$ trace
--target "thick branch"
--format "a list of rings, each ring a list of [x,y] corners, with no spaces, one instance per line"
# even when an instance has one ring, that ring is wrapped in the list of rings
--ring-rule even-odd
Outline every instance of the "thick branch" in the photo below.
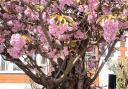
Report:
[[[1,55],[4,60],[12,62],[14,63],[28,75],[33,81],[44,86],[46,86],[46,81],[44,80],[46,80],[44,76],[43,78],[38,76],[32,72],[29,68],[29,66],[23,64],[20,60],[21,59],[15,59],[8,55],[8,54],[4,55],[7,57],[5,57],[2,55]],[[9,59],[10,60],[8,60],[8,59]]]
[[[58,77],[61,71],[63,71],[63,68],[66,62],[66,59],[65,59],[62,64],[57,73],[55,77],[56,79]]]
[[[82,50],[84,51],[75,58],[74,59],[70,59],[67,65],[67,67],[63,74],[60,78],[55,80],[56,83],[59,83],[63,81],[67,76],[72,69],[76,63],[85,52],[85,50]]]
[[[77,56],[73,59],[70,59],[65,70],[63,74],[60,78],[56,79],[55,80],[54,82],[58,84],[66,79],[67,76],[74,66],[78,60],[82,57],[86,50],[88,43],[88,41],[90,40],[86,39],[83,44],[84,44],[84,47],[78,55],[75,55]],[[79,49],[79,51],[80,51],[80,50]]]
[[[15,63],[18,67],[22,69],[25,73],[26,74],[35,82],[39,84],[41,84],[45,86],[45,85],[42,81],[41,83],[42,80],[34,74],[27,68],[23,66],[18,64],[19,63]]]
[[[42,28],[46,38],[48,42],[50,47],[52,48],[53,46],[53,44],[47,32],[48,30],[47,26],[46,28],[44,21],[43,23],[42,14],[45,10],[46,11],[47,8],[51,5],[52,1],[53,0],[49,0],[45,6],[44,6],[43,10],[39,12],[39,14],[40,24]]]
[[[66,69],[64,72],[64,73],[59,79],[58,78],[56,82],[60,82],[64,80],[68,74],[74,66],[78,60],[81,56],[82,55],[78,55],[74,60],[72,59],[69,61]]]
[[[48,42],[50,47],[53,48],[53,44],[49,36],[47,30],[48,32],[48,28],[46,27],[44,21],[43,23],[42,15],[43,14],[39,13],[40,24],[42,28],[46,38]]]

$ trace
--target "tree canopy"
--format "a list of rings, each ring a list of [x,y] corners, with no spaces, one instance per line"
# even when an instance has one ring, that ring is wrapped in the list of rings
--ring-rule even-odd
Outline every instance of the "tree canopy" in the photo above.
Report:
[[[128,0],[0,0],[0,52],[4,60],[10,61],[14,63],[24,71],[31,79],[37,83],[42,85],[48,89],[76,89],[72,87],[72,85],[80,89],[84,89],[94,81],[98,75],[105,63],[108,59],[115,45],[118,40],[123,39],[123,31],[127,30],[128,26]],[[52,69],[51,73],[47,75],[42,71],[42,67],[37,64],[38,59],[36,57],[37,54],[39,54],[44,58],[46,58],[50,62]],[[85,59],[86,54],[89,50],[94,48],[97,49],[97,56],[91,55],[90,59],[96,59],[95,61],[89,60],[87,63]],[[106,56],[103,62],[99,65],[100,56],[104,53],[102,50],[106,46],[108,47],[108,51]],[[90,68],[95,68],[95,72],[93,76],[88,76]],[[25,55],[24,60],[20,60],[20,57],[24,57],[22,56]],[[72,82],[71,86],[70,83],[68,82]]]

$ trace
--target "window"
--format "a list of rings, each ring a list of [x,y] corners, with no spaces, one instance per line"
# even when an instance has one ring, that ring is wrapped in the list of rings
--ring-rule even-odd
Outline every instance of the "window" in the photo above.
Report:
[[[46,75],[48,72],[49,67],[48,69],[49,66],[49,62],[48,59],[44,58],[39,54],[37,54],[36,61],[39,67],[40,65],[42,68],[42,70]]]
[[[13,64],[13,71],[20,71],[21,69],[15,64]]]
[[[0,73],[23,73],[23,71],[19,68],[17,67],[19,66],[15,66],[17,65],[13,63],[8,61],[3,60],[1,56],[0,57]]]
[[[1,54],[0,57],[0,73],[24,73],[17,65],[11,62],[3,60]],[[37,61],[38,66],[43,67],[41,68],[43,72],[44,70],[44,74],[45,72],[47,75],[49,68],[48,69],[49,61],[45,58],[43,58],[39,53],[36,58],[36,63]],[[22,58],[21,59],[22,61]]]
[[[7,63],[3,60],[1,60],[0,67],[1,72],[2,71],[7,70]]]

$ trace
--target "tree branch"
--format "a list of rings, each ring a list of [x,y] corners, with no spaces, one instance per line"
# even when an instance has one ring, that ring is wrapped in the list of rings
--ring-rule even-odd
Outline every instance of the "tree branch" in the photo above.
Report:
[[[45,79],[46,77],[46,76],[42,70],[39,68],[42,68],[38,66],[36,62],[36,55],[34,59],[33,58],[29,56],[28,58],[29,58],[31,63],[34,69],[35,67],[37,69],[40,76],[42,77],[42,75]]]
[[[63,81],[67,76],[74,66],[79,59],[85,52],[87,50],[82,50],[84,51],[80,53],[82,54],[79,54],[76,58],[72,59],[70,59],[67,65],[67,67],[63,74],[60,78],[56,79],[55,80],[56,83],[59,83]]]
[[[104,60],[96,72],[94,76],[89,83],[89,84],[93,83],[99,74],[105,64],[108,60],[111,54],[114,47],[117,42],[117,40],[116,40],[111,44],[113,45],[109,48],[108,53]]]
[[[15,59],[10,56],[6,54],[6,59],[2,54],[2,58],[7,61],[13,62],[14,63],[21,69],[26,73],[24,74],[26,74],[35,82],[42,85],[46,86],[46,77],[40,77],[35,74],[30,70],[28,66],[23,64],[20,60],[21,59]],[[7,60],[8,59],[10,60]]]
[[[82,44],[84,44],[84,48],[82,50],[79,50],[80,51],[82,51],[80,53],[78,52],[79,54],[77,55],[76,56],[74,59],[69,59],[67,66],[62,76],[61,75],[58,79],[54,79],[54,81],[57,85],[58,84],[66,79],[67,76],[72,69],[76,63],[82,56],[86,51],[89,40],[87,38],[84,43]],[[78,47],[77,52],[78,50],[79,48]]]
[[[64,66],[66,62],[66,59],[65,59],[62,64],[57,73],[55,77],[56,79],[58,77],[60,73],[63,69]]]
[[[51,5],[52,1],[53,0],[50,0],[45,6],[42,11],[39,12],[39,16],[40,24],[42,28],[46,38],[48,42],[50,47],[52,48],[53,46],[52,42],[47,32],[48,30],[49,29],[45,26],[45,22],[44,24],[42,17],[42,14],[47,8],[48,7]],[[24,0],[19,0],[22,1],[20,2],[27,6],[32,10],[37,11],[36,8],[35,8],[31,5],[30,4],[23,1]]]
[[[42,81],[41,83],[42,80],[30,71],[27,67],[23,66],[18,63],[15,63],[18,67],[22,69],[33,81],[39,84],[42,84],[43,83],[44,87],[45,85]]]
[[[47,32],[48,30],[47,26],[46,28],[44,21],[43,23],[42,14],[45,10],[46,12],[47,6],[48,8],[51,4],[53,0],[49,0],[45,6],[44,6],[43,10],[39,12],[39,16],[40,22],[42,28],[46,38],[48,42],[50,47],[53,48],[53,44]]]
[[[48,30],[48,28],[46,27],[44,22],[43,21],[41,12],[39,12],[39,14],[40,24],[42,28],[46,38],[48,42],[50,47],[53,48],[53,44],[47,32]]]

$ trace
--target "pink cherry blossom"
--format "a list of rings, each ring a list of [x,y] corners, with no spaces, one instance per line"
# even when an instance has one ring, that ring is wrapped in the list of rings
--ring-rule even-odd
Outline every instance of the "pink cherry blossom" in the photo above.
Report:
[[[13,47],[21,48],[19,49],[23,48],[23,45],[24,47],[26,43],[25,39],[22,38],[20,34],[14,34],[11,36],[10,43]]]
[[[0,46],[0,52],[1,54],[4,50],[4,47],[2,43]]]
[[[88,6],[90,11],[96,10],[98,8],[98,4],[99,4],[98,0],[88,0]]]
[[[22,26],[23,27],[21,23],[17,20],[13,20],[12,23],[13,21],[13,26],[12,30],[13,32],[17,32],[17,31],[21,30]]]
[[[104,34],[104,39],[108,42],[110,42],[116,39],[116,34],[119,29],[119,22],[115,20],[106,20],[102,25],[104,31],[103,36]]]
[[[7,22],[8,27],[9,26],[13,26],[13,24],[12,20],[11,20]]]
[[[60,4],[59,6],[58,6],[60,10],[63,10],[64,6],[67,5],[69,6],[73,4],[73,0],[59,0]]]
[[[15,17],[6,13],[4,13],[3,16],[4,19],[9,20],[16,18]]]
[[[89,23],[94,23],[96,21],[97,15],[95,11],[91,12],[89,13],[91,14],[89,14],[87,19]]]
[[[54,36],[57,37],[58,37],[63,34],[65,33],[63,32],[65,32],[69,29],[68,26],[69,25],[64,25],[60,24],[60,25],[53,24],[49,26],[49,33]]]
[[[63,53],[65,56],[69,54],[69,52],[68,47],[64,47],[63,52]]]
[[[3,43],[5,41],[4,37],[0,36],[0,43]]]
[[[10,48],[6,51],[14,58],[18,58],[23,55],[23,53],[21,49],[16,47],[11,47],[13,48]]]
[[[126,16],[128,16],[128,9],[124,9],[123,11],[123,15]]]
[[[78,30],[74,36],[75,38],[79,39],[83,39],[85,36],[85,34],[79,30]]]
[[[54,58],[56,53],[56,49],[54,49],[49,52],[48,53],[49,58]]]
[[[37,26],[34,30],[35,34],[36,32],[38,36],[39,36],[40,40],[42,43],[46,43],[47,39],[46,39],[45,35],[41,26]]]
[[[78,22],[74,22],[73,27],[72,25],[73,29],[73,30],[77,30],[78,28]]]
[[[79,5],[78,9],[80,12],[84,12],[84,7],[81,5]]]
[[[69,40],[71,37],[71,35],[65,34],[61,35],[58,35],[58,38],[57,39],[61,41]]]
[[[104,15],[108,15],[112,14],[111,9],[107,6],[103,6],[102,9]]]
[[[15,8],[18,13],[22,13],[24,10],[24,8],[20,6],[17,5],[16,8]]]
[[[26,16],[30,18],[32,20],[37,20],[38,18],[38,14],[32,11],[31,9],[27,8],[24,12]]]
[[[122,29],[127,29],[128,27],[128,21],[124,22],[119,21],[119,28]]]
[[[39,4],[39,1],[41,0],[24,0],[25,2],[33,4]]]

